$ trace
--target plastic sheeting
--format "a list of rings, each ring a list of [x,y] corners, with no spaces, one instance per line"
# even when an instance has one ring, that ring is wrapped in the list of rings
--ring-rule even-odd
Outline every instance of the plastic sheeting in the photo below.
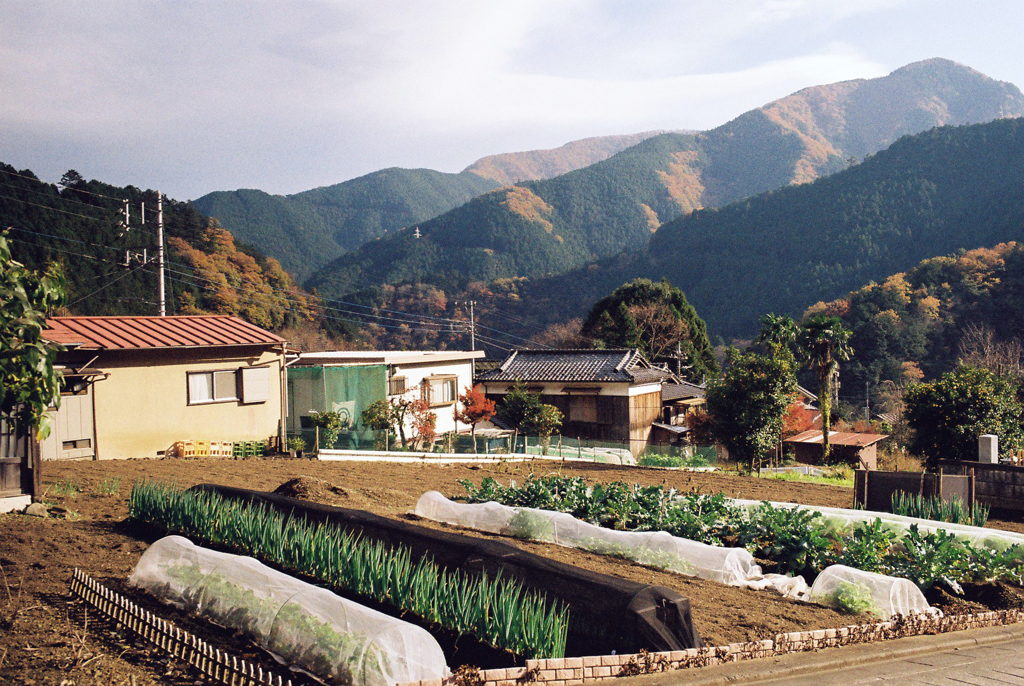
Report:
[[[485,540],[412,524],[362,511],[335,507],[293,499],[281,495],[210,484],[194,486],[192,490],[215,492],[222,496],[265,505],[288,516],[302,518],[310,522],[328,522],[372,540],[408,547],[414,557],[428,556],[443,568],[514,579],[528,589],[543,593],[550,599],[566,603],[569,607],[570,628],[565,653],[570,656],[681,650],[704,646],[693,622],[688,599],[677,591],[663,586],[652,586],[580,568],[533,554],[500,540]]]
[[[776,508],[799,508],[817,511],[822,514],[820,520],[822,526],[842,532],[848,532],[861,523],[870,523],[879,518],[884,525],[898,533],[909,530],[910,526],[916,524],[921,532],[928,533],[940,530],[953,534],[960,540],[1001,552],[1013,545],[1024,545],[1024,535],[1000,530],[909,517],[883,512],[814,506],[780,502],[770,502]],[[733,499],[735,505],[749,509],[762,505],[761,501]]]
[[[419,497],[414,513],[427,519],[498,534],[543,541],[596,553],[618,556],[643,564],[733,585],[747,585],[747,580],[764,578],[752,555],[744,549],[711,546],[706,544],[673,536],[665,532],[635,532],[611,530],[584,522],[568,514],[539,509],[510,507],[494,502],[479,504],[455,503],[436,491],[430,491]]]
[[[204,549],[179,536],[168,536],[153,543],[142,556],[128,583],[157,595],[171,603],[245,633],[272,652],[318,676],[354,686],[388,686],[401,682],[442,679],[450,673],[441,647],[426,630],[342,598],[330,592],[272,569],[251,558]]]
[[[868,612],[884,621],[897,614],[935,613],[918,587],[909,580],[861,570],[842,565],[831,565],[821,572],[810,589],[810,601],[854,613]]]

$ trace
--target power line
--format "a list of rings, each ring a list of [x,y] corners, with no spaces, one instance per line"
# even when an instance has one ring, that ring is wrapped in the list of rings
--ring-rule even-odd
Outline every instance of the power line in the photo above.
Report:
[[[70,186],[57,182],[51,184],[35,177],[8,171],[0,168],[0,173],[33,181],[43,185],[52,185],[73,191],[117,201],[122,203],[126,198],[114,197]]]
[[[68,303],[68,308],[96,294],[141,269],[145,268],[147,265],[144,263],[130,270],[126,273],[108,282],[99,288],[86,295],[79,298],[72,302]]]
[[[73,203],[79,205],[93,209],[110,209],[68,198],[58,195],[54,195],[52,191],[49,192],[39,189],[16,185],[9,181],[0,179],[0,184],[17,191],[33,193],[50,199]]]
[[[121,248],[117,248],[103,244],[89,242],[42,232],[29,230],[9,225],[8,229],[28,234],[32,234],[63,241],[70,242],[93,247],[120,252]]]
[[[444,333],[444,330],[432,329],[424,329],[405,326],[384,324],[324,315],[319,315],[324,319],[336,321],[340,321],[368,326],[377,326],[382,328],[401,329],[411,331],[417,331],[433,333]],[[198,283],[186,281],[172,276],[167,276],[170,280],[203,290],[215,290],[211,287],[202,285]],[[239,287],[227,283],[227,286],[241,292],[240,297],[249,302],[260,304],[273,304],[266,301],[262,301],[252,297],[246,297],[246,292]],[[202,280],[210,282],[210,280],[197,277]]]
[[[19,198],[0,195],[0,199],[5,199],[13,201],[20,202],[43,209],[55,212],[61,213],[86,219],[93,221],[112,222],[109,218],[92,217],[78,213],[68,211],[57,208],[35,203]],[[109,212],[110,208],[96,208]]]

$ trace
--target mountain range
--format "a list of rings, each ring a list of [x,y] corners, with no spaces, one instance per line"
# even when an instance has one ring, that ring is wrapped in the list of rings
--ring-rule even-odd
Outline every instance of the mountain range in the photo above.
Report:
[[[725,338],[753,336],[761,316],[769,312],[797,315],[816,302],[832,300],[869,283],[910,268],[927,258],[1024,238],[1024,119],[1014,118],[969,126],[942,127],[904,138],[853,167],[809,184],[792,186],[717,208],[700,210],[661,227],[644,250],[615,256],[572,272],[533,282],[523,297],[524,301],[544,299],[555,320],[572,316],[625,281],[641,276],[653,279],[665,278],[682,290],[706,322],[710,333]]]
[[[550,178],[596,163],[663,131],[653,131],[637,134],[587,138],[552,149],[500,154],[481,158],[456,175],[425,169],[389,168],[340,183],[286,196],[250,189],[212,192],[192,202],[202,214],[215,217],[237,237],[278,258],[284,267],[301,280],[336,257],[392,230],[403,228],[444,213],[487,191],[522,180]]]
[[[621,252],[643,250],[662,225],[701,208],[717,207],[761,193],[813,180],[848,167],[862,157],[884,149],[896,139],[941,125],[971,123],[1024,114],[1024,97],[1014,85],[997,81],[953,61],[935,59],[908,65],[884,77],[809,88],[750,112],[705,133],[661,133],[597,163],[551,179],[522,182],[487,192],[433,219],[396,231],[345,254],[314,274],[306,283],[326,294],[342,295],[384,283],[425,281],[450,290],[462,287],[470,281],[515,277],[539,278],[556,275]]]

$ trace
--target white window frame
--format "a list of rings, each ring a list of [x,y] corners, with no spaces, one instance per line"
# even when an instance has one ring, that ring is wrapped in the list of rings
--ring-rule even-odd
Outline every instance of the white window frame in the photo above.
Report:
[[[441,375],[424,378],[424,380],[427,384],[427,402],[430,407],[436,407],[456,404],[458,397],[458,379],[457,375]],[[442,390],[445,386],[451,389],[451,398],[447,399],[437,400],[438,390],[442,396],[446,395]]]
[[[203,405],[238,401],[238,373],[236,369],[228,369],[226,370],[215,370],[187,372],[187,381],[188,405]],[[193,379],[199,377],[208,377],[208,386],[210,397],[198,398],[194,397],[196,389],[193,383]],[[218,395],[218,378],[225,380],[229,374],[232,378],[230,386],[230,395]]]

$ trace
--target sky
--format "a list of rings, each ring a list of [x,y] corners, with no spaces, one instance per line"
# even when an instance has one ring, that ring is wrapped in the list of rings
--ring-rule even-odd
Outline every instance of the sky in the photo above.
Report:
[[[336,183],[387,167],[422,167],[455,173],[488,154],[554,147],[585,137],[666,129],[708,129],[800,88],[849,79],[879,77],[912,62],[937,56],[958,61],[989,76],[1024,87],[1024,2],[1017,0],[509,0],[208,1],[0,0],[0,160],[54,182],[68,169],[113,184],[158,189],[177,199],[193,199],[212,191],[251,188],[285,194]]]

